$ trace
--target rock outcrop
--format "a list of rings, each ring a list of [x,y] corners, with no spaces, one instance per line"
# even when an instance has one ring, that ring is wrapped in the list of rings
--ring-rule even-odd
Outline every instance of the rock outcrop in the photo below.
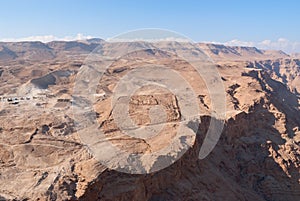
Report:
[[[129,114],[137,125],[144,126],[153,122],[148,113],[157,114],[149,108],[160,104],[166,111],[166,115],[153,120],[159,125],[165,117],[170,126],[165,132],[150,141],[123,136],[114,123],[113,108],[111,101],[113,90],[120,77],[141,65],[155,63],[153,58],[158,57],[161,64],[172,65],[194,88],[202,115],[193,146],[188,150],[173,164],[159,171],[141,175],[122,173],[108,168],[99,162],[77,133],[77,126],[71,104],[77,104],[73,96],[73,89],[76,76],[85,57],[96,45],[102,46],[103,50],[107,50],[105,41],[93,39],[85,42],[64,42],[13,44],[1,43],[0,56],[0,97],[12,97],[22,95],[18,90],[31,84],[42,90],[30,97],[30,93],[24,94],[24,100],[15,105],[0,100],[0,200],[147,200],[151,201],[166,200],[240,200],[295,201],[300,199],[300,105],[299,86],[300,60],[280,52],[273,53],[253,48],[230,47],[213,45],[201,45],[206,53],[214,57],[226,92],[226,119],[221,137],[213,151],[204,159],[200,160],[198,155],[210,123],[215,118],[211,115],[212,106],[209,94],[203,81],[199,78],[188,64],[179,60],[170,60],[169,55],[158,51],[143,51],[127,56],[136,58],[143,57],[144,60],[135,59],[140,63],[135,64],[126,57],[114,62],[102,78],[105,82],[98,87],[93,107],[96,119],[106,135],[115,146],[136,153],[148,153],[165,146],[172,137],[177,123],[181,117],[181,109],[177,102],[177,97],[168,91],[154,91],[150,88],[135,92],[129,101]],[[20,54],[22,48],[26,48],[28,52]],[[72,58],[65,55],[77,55]],[[40,52],[33,57],[33,52]]]

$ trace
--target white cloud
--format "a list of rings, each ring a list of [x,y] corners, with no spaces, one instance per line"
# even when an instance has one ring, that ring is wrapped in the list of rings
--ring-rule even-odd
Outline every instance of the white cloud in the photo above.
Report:
[[[292,41],[289,40],[284,38],[279,38],[279,39],[274,41],[270,40],[264,40],[259,42],[247,41],[242,41],[235,39],[230,41],[224,42],[219,42],[222,44],[230,46],[247,46],[256,47],[260,49],[273,50],[280,50],[284,51],[288,53],[300,52],[300,42]]]
[[[92,36],[87,36],[79,33],[75,36],[66,36],[61,38],[53,35],[34,36],[32,36],[21,38],[8,38],[0,39],[1,42],[11,42],[28,41],[35,41],[48,42],[57,40],[62,41],[66,41],[83,40],[93,38]]]
[[[235,39],[224,43],[225,45],[232,46],[254,46],[256,45],[252,42],[246,41],[242,41]]]

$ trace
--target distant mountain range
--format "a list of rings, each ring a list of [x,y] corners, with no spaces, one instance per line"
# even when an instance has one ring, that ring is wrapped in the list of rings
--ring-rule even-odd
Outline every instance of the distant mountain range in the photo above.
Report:
[[[19,58],[31,60],[44,60],[53,59],[58,56],[64,55],[61,53],[70,54],[87,54],[91,52],[98,46],[102,44],[107,43],[103,40],[98,38],[91,39],[79,41],[54,41],[46,43],[38,42],[0,42],[0,60],[14,60]],[[237,60],[249,60],[258,59],[260,60],[266,58],[270,59],[277,58],[300,57],[300,54],[294,54],[290,55],[282,51],[270,50],[261,50],[254,47],[227,46],[219,44],[203,43],[198,43],[200,48],[208,55],[213,59],[220,60],[224,59]]]

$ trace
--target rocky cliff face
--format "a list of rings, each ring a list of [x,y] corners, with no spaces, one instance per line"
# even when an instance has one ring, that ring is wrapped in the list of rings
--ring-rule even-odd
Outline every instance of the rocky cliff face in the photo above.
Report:
[[[208,45],[203,50],[217,60],[217,68],[222,78],[226,94],[226,119],[221,137],[213,151],[204,159],[200,160],[198,155],[211,119],[211,102],[203,80],[193,80],[193,73],[186,63],[176,60],[168,60],[168,56],[158,52],[145,51],[133,56],[146,58],[144,63],[151,64],[154,54],[164,64],[169,64],[175,67],[194,87],[202,114],[194,145],[178,160],[172,165],[154,173],[139,175],[122,173],[109,169],[97,160],[81,140],[76,131],[76,123],[72,109],[72,97],[75,78],[87,53],[97,45],[105,46],[105,42],[96,40],[77,43],[54,42],[47,44],[33,43],[24,45],[29,52],[20,54],[23,44],[1,44],[0,61],[0,140],[0,200],[174,200],[259,200],[292,201],[300,199],[300,148],[299,81],[300,61],[281,52],[270,54],[254,48],[236,48]],[[167,135],[172,129],[167,130],[166,134],[150,142],[120,136],[117,127],[112,123],[111,106],[108,98],[119,77],[136,67],[124,58],[113,64],[106,74],[113,77],[103,77],[107,84],[99,86],[94,107],[98,122],[115,145],[136,152],[148,152],[165,144],[172,135]],[[147,93],[138,93],[132,97],[129,111],[137,125],[148,124],[150,120],[147,114],[150,105],[161,103],[167,110],[168,122],[177,123],[181,111],[176,102],[176,97],[165,91],[160,91],[157,95],[147,88]],[[40,52],[36,58],[29,56],[36,51]],[[45,50],[38,51],[39,47]]]

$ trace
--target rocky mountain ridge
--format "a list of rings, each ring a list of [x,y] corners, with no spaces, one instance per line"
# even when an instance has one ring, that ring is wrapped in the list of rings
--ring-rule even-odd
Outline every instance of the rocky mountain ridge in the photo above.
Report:
[[[23,59],[42,60],[53,59],[57,56],[63,52],[82,53],[80,54],[89,53],[93,50],[99,45],[105,43],[105,40],[97,38],[90,39],[78,41],[52,41],[47,43],[43,43],[38,41],[32,42],[0,42],[0,60],[9,59],[15,59],[18,57]],[[281,58],[291,58],[295,57],[298,58],[298,54],[294,53],[290,55],[282,51],[278,50],[261,50],[254,47],[228,46],[223,45],[219,44],[203,43],[198,43],[200,48],[211,57],[218,60],[223,59],[238,60],[236,61],[251,59],[249,60],[258,59],[262,59],[266,58],[270,59]]]

